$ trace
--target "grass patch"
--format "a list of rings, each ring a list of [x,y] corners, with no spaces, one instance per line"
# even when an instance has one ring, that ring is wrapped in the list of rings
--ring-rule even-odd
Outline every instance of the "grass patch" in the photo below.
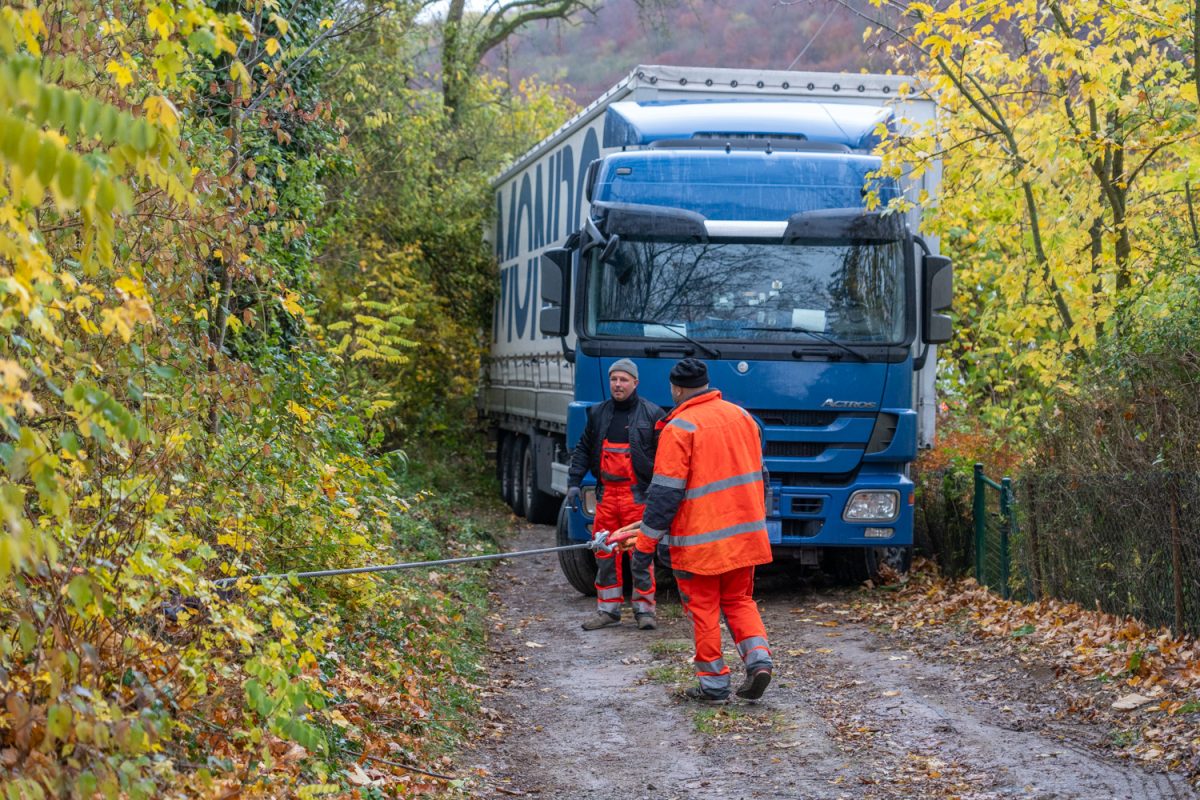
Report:
[[[656,608],[656,615],[660,620],[671,621],[676,621],[684,618],[682,606],[677,602],[659,602]]]
[[[1139,731],[1129,729],[1123,730],[1114,730],[1109,733],[1109,737],[1113,744],[1118,747],[1123,748],[1130,746],[1141,739]]]
[[[648,649],[651,655],[656,658],[665,658],[678,655],[683,655],[691,652],[693,648],[693,644],[690,640],[674,639],[663,639],[652,642]]]
[[[693,672],[690,664],[682,663],[669,663],[651,667],[646,670],[646,676],[651,682],[668,685],[681,685],[693,676]]]
[[[697,711],[692,718],[695,731],[702,734],[711,735],[775,731],[784,728],[785,718],[780,712],[753,705],[729,705],[717,708],[704,708]]]

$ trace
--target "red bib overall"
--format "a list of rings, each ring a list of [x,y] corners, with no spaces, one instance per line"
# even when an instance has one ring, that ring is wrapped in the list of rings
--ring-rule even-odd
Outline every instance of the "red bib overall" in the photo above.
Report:
[[[614,531],[643,517],[644,506],[635,502],[632,492],[635,479],[628,443],[615,443],[605,439],[602,444],[599,480],[604,488],[595,515],[594,530]],[[599,611],[620,618],[623,601],[623,584],[621,552],[607,553],[597,552],[597,574],[595,582]],[[635,614],[655,612],[655,584],[652,558],[641,556],[630,559],[634,587],[632,602]]]

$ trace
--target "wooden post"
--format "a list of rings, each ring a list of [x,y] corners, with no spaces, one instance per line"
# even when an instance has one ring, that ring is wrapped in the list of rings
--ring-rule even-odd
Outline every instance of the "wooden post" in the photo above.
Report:
[[[1036,500],[1036,493],[1037,481],[1036,477],[1031,476],[1025,482],[1028,493],[1028,512],[1027,516],[1031,553],[1033,564],[1032,578],[1034,599],[1039,599],[1042,595],[1042,566],[1040,560],[1040,547],[1038,531],[1038,508]]]
[[[1174,601],[1174,632],[1176,636],[1182,635],[1184,631],[1184,604],[1183,579],[1182,535],[1180,530],[1177,499],[1172,495],[1168,505],[1170,517],[1171,535],[1171,555],[1173,579]]]

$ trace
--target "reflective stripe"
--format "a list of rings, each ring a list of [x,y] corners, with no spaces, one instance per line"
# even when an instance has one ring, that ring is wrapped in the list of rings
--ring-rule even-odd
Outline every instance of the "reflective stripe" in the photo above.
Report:
[[[743,659],[747,670],[763,667],[770,669],[774,666],[768,650],[765,646],[752,649]]]
[[[618,483],[629,482],[630,479],[626,476],[618,475],[601,471],[600,477],[603,482],[608,483]]]
[[[652,528],[648,526],[643,522],[641,526],[641,532],[650,538],[657,540],[662,540],[667,531]]]
[[[669,477],[655,472],[651,481],[651,485],[658,485],[674,489],[682,489],[686,487],[686,478],[677,478]]]
[[[723,659],[716,659],[718,660],[708,662],[694,661],[695,668],[698,673],[716,675],[727,673],[728,669]]]
[[[685,493],[685,499],[693,499],[731,487],[748,484],[761,480],[762,476],[761,469],[756,471],[734,476],[716,481],[689,489]]]
[[[712,676],[704,675],[698,676],[700,686],[703,691],[715,699],[722,700],[729,696],[730,678],[728,671],[724,675]]]
[[[735,645],[739,653],[743,658],[751,650],[757,647],[767,648],[767,640],[763,637],[754,636],[747,638]]]
[[[606,445],[602,448],[604,452],[608,452],[621,454],[629,452],[630,448],[628,444],[624,445],[611,445]]]
[[[667,535],[662,537],[662,543],[672,546],[679,547],[706,544],[744,533],[765,529],[765,520],[758,520],[694,535],[676,536]]]
[[[621,586],[617,586],[615,587],[605,588],[597,590],[597,596],[601,599],[605,600],[622,599],[623,590]]]
[[[685,419],[677,418],[667,422],[667,427],[676,426],[688,432],[693,432],[697,430],[697,426],[693,423]]]

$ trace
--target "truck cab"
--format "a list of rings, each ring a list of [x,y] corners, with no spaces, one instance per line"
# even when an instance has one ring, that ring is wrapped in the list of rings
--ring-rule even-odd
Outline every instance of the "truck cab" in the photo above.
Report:
[[[540,255],[540,335],[560,344],[562,357],[573,366],[572,397],[566,408],[564,447],[550,466],[552,494],[566,492],[566,461],[585,423],[586,407],[607,397],[607,367],[621,357],[638,363],[642,396],[669,407],[668,371],[679,358],[691,356],[707,362],[711,386],[752,414],[763,430],[764,460],[770,475],[769,535],[776,557],[861,580],[889,567],[905,570],[913,539],[913,485],[907,473],[920,445],[933,437],[921,414],[937,344],[949,340],[950,262],[934,254],[915,231],[919,212],[892,203],[907,191],[902,179],[881,174],[875,147],[894,119],[892,108],[876,103],[759,100],[721,97],[692,102],[677,99],[610,102],[604,110],[602,151],[581,174],[585,206],[576,231]],[[561,544],[590,537],[595,493],[586,485],[581,509],[561,509],[557,521]],[[591,589],[590,555],[575,550],[562,558],[564,573],[581,592]]]

